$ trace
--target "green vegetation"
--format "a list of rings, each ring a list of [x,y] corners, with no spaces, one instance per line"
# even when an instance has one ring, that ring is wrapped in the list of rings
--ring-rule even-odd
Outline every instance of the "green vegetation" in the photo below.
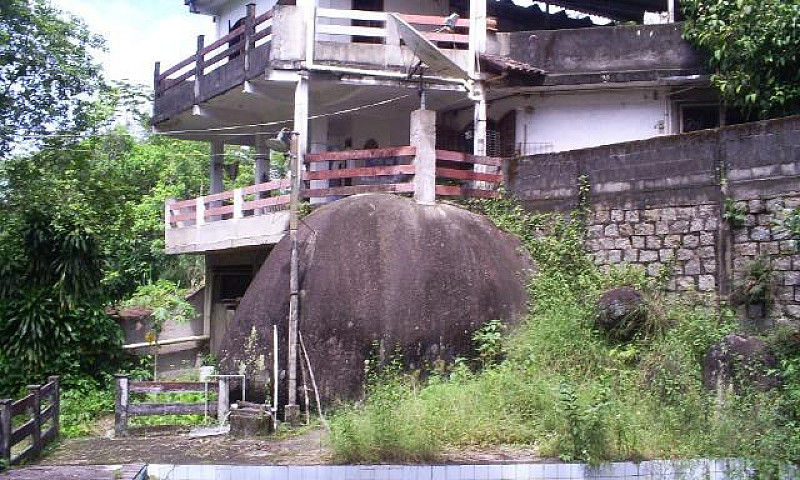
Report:
[[[472,204],[502,228],[520,236],[539,269],[530,284],[531,310],[525,321],[498,342],[496,321],[476,332],[477,361],[459,360],[453,365],[430,372],[427,381],[420,385],[418,373],[402,373],[396,358],[378,374],[369,375],[365,401],[340,410],[331,421],[333,451],[340,462],[430,460],[447,448],[503,444],[535,446],[547,457],[594,462],[617,459],[736,456],[778,462],[800,460],[799,365],[798,338],[786,334],[779,355],[786,389],[771,392],[743,391],[718,398],[701,387],[701,360],[710,346],[737,328],[731,311],[717,312],[703,305],[711,303],[699,296],[683,295],[676,304],[660,293],[664,279],[648,279],[638,270],[622,267],[603,273],[582,249],[583,226],[577,213],[572,220],[553,215],[531,215],[510,200],[498,200]],[[646,291],[648,322],[631,343],[617,343],[594,328],[594,304],[600,294],[611,286],[630,285]],[[761,462],[762,469],[778,464]]]
[[[687,18],[684,37],[698,47],[708,52],[713,82],[728,103],[765,118],[800,113],[800,53],[800,3],[794,1],[776,0],[687,0],[681,3]]]

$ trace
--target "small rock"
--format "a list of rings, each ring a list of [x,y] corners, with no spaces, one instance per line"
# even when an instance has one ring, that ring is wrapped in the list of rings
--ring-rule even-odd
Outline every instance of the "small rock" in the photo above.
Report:
[[[630,287],[620,287],[608,291],[602,295],[596,306],[595,325],[608,334],[610,338],[621,341],[630,341],[645,323],[647,313],[642,294]]]

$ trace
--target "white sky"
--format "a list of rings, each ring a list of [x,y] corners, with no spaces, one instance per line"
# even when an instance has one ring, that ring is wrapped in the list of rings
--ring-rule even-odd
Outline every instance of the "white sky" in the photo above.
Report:
[[[54,6],[82,18],[93,33],[102,35],[106,39],[107,52],[98,52],[95,57],[103,64],[106,76],[112,80],[126,80],[152,87],[154,61],[161,61],[164,69],[191,55],[195,51],[197,35],[204,34],[209,38],[213,38],[214,32],[212,20],[207,16],[190,14],[183,0],[50,0]]]

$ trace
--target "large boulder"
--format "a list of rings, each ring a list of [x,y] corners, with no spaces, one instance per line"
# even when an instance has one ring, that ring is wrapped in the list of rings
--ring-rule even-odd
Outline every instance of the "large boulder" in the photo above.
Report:
[[[619,287],[607,291],[601,296],[596,305],[595,312],[595,325],[614,341],[630,341],[643,327],[647,317],[647,312],[642,294],[634,288],[628,287]]]
[[[777,366],[777,359],[764,340],[754,337],[736,334],[729,334],[709,349],[703,361],[702,378],[704,387],[708,389],[717,389],[723,387],[732,386],[737,389],[747,385],[754,386],[762,390],[766,390],[778,387],[781,383],[780,379],[774,372]]]
[[[526,284],[530,263],[517,238],[498,230],[488,219],[449,204],[420,205],[408,198],[391,195],[359,195],[325,205],[303,219],[298,236],[301,292],[300,330],[321,395],[326,400],[355,397],[361,392],[365,365],[375,344],[379,346],[378,356],[385,360],[399,346],[409,367],[416,368],[470,352],[472,333],[493,318],[513,323],[526,311]],[[285,370],[289,298],[290,242],[287,236],[273,249],[242,299],[222,344],[221,361],[225,373],[245,373],[255,388],[263,391],[271,378],[272,325],[279,327],[279,370]],[[286,381],[280,380],[281,395],[285,395]]]

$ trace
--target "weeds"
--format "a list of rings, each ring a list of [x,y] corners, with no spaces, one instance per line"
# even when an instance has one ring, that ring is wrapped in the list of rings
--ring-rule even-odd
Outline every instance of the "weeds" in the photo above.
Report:
[[[519,236],[538,270],[530,285],[530,311],[524,322],[500,336],[499,321],[488,324],[474,334],[478,356],[475,362],[461,360],[449,368],[440,368],[421,387],[400,371],[390,375],[372,376],[365,401],[338,412],[332,420],[332,444],[337,460],[348,462],[415,461],[432,459],[445,447],[513,444],[534,446],[546,457],[598,462],[607,460],[712,456],[749,458],[762,462],[764,473],[779,462],[800,460],[800,350],[783,336],[782,377],[790,380],[783,391],[740,393],[719,399],[701,387],[701,362],[708,348],[738,327],[730,310],[715,311],[703,297],[687,295],[673,301],[660,293],[668,277],[649,279],[640,270],[628,267],[602,272],[583,250],[583,216],[536,215],[528,213],[510,199],[474,202],[470,207],[488,216],[501,228]],[[648,311],[647,324],[631,342],[612,344],[593,327],[594,306],[601,293],[612,286],[632,286],[643,292]]]

